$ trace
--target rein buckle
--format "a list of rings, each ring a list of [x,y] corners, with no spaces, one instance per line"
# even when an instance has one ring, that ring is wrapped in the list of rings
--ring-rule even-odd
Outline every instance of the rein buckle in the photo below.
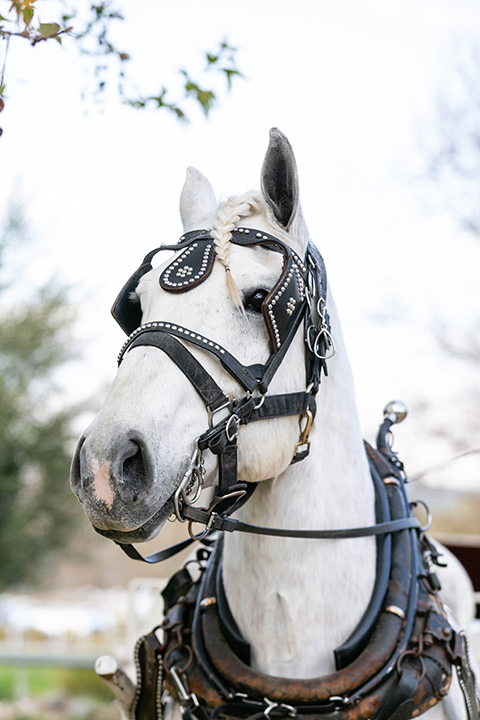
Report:
[[[207,408],[209,427],[212,428],[217,424],[219,424],[223,421],[229,417],[227,412],[216,424],[215,419],[215,415],[223,410],[231,410],[231,400],[229,396],[225,396],[227,397],[227,401],[219,407],[212,410],[209,405]]]

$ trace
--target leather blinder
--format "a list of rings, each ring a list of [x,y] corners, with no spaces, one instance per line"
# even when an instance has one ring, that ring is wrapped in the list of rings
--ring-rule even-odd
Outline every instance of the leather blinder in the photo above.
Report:
[[[174,259],[160,275],[159,282],[163,290],[174,292],[185,292],[200,284],[209,276],[212,271],[215,259],[215,253],[213,239],[199,238],[185,249],[178,257]]]
[[[303,315],[305,304],[305,281],[300,266],[298,258],[292,254],[287,260],[280,278],[262,304],[262,311],[274,352],[279,350],[292,330],[297,324],[298,319]]]

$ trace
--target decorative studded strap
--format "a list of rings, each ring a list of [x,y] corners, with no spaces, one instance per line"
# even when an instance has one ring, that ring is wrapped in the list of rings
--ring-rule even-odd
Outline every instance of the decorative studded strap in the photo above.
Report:
[[[146,333],[138,333],[131,341],[128,346],[129,350],[137,346],[153,346],[165,352],[187,377],[208,407],[213,411],[228,402],[228,398],[209,374],[190,352],[174,337],[166,333],[150,331]]]
[[[250,372],[249,368],[243,365],[224,348],[217,343],[197,333],[177,324],[166,322],[151,322],[137,328],[127,340],[119,353],[118,362],[120,364],[126,352],[136,345],[151,345],[159,347],[164,342],[160,340],[160,335],[182,339],[203,349],[215,356],[230,373],[242,386],[246,391],[253,392],[257,389],[258,379]],[[181,347],[187,352],[182,344],[177,342],[176,347]],[[173,356],[172,358],[181,369],[180,363]],[[192,357],[191,353],[187,353]]]

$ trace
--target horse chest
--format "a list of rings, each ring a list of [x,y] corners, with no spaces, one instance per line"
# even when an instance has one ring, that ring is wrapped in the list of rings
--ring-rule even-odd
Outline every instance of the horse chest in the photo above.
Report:
[[[252,666],[262,672],[281,677],[314,677],[334,671],[333,650],[345,640],[360,620],[371,594],[375,573],[375,551],[370,540],[360,542],[339,544],[330,552],[300,540],[277,542],[267,538],[246,538],[226,537],[223,570],[225,590],[231,610],[241,632],[252,648]]]

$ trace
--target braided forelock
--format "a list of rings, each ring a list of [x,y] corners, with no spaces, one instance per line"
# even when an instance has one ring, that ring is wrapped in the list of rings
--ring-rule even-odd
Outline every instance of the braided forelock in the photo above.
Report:
[[[229,264],[229,260],[232,232],[242,218],[246,218],[261,211],[262,203],[260,196],[252,193],[246,195],[230,198],[217,209],[217,216],[211,232],[214,239],[215,248],[217,257],[220,263],[225,267],[227,288],[231,297],[236,305],[243,310],[243,304],[238,289],[231,272]]]

